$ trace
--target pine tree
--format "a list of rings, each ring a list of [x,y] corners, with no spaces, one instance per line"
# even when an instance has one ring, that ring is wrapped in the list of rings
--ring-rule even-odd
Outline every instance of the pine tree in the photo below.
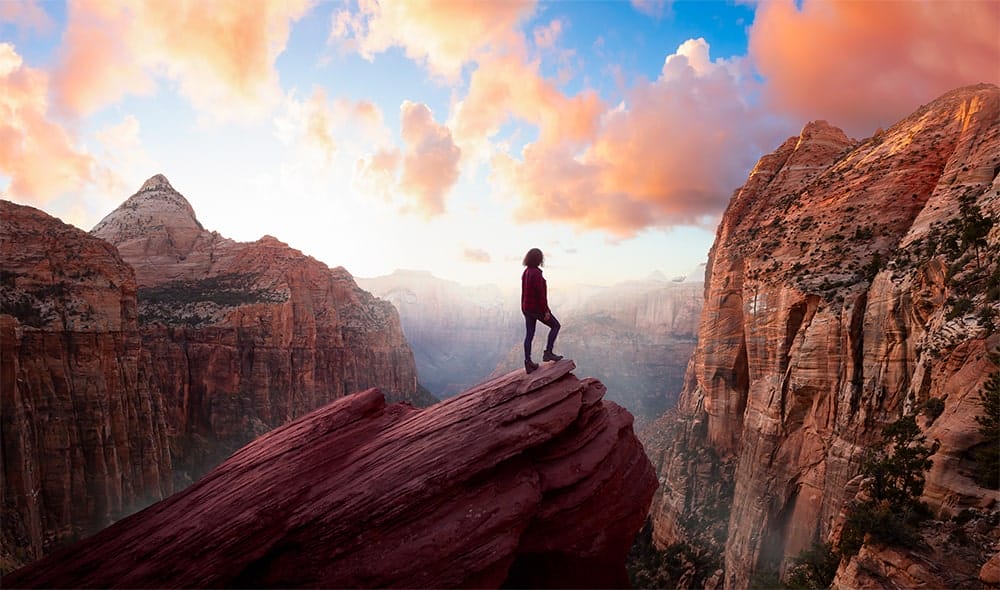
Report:
[[[986,439],[985,444],[976,452],[976,461],[977,465],[976,478],[980,484],[992,489],[1000,489],[1000,352],[994,352],[991,356],[991,361],[998,366],[998,370],[993,371],[979,395],[979,400],[983,411],[983,415],[976,416],[980,432]]]

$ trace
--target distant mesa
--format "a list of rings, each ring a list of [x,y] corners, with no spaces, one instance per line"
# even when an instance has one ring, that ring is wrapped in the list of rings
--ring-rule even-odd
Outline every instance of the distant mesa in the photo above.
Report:
[[[643,523],[657,484],[653,469],[632,429],[632,416],[618,405],[602,400],[605,389],[597,380],[575,378],[571,360],[545,364],[529,377],[522,369],[477,386],[463,394],[422,411],[405,404],[387,405],[380,391],[372,389],[343,398],[256,439],[194,485],[70,547],[4,577],[4,587],[410,587],[627,587],[624,562],[633,538]]]

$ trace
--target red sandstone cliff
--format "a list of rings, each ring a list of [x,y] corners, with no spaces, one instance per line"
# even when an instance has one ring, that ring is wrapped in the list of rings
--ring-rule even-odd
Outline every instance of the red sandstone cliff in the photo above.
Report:
[[[982,441],[972,417],[979,411],[976,395],[991,368],[986,353],[999,343],[989,318],[1000,308],[1000,272],[996,255],[1000,248],[1000,89],[989,84],[952,91],[868,140],[857,143],[823,121],[811,124],[757,164],[744,186],[736,192],[721,223],[710,256],[698,345],[690,362],[679,408],[659,421],[658,447],[648,449],[663,483],[652,508],[656,541],[662,546],[680,542],[722,549],[725,588],[745,588],[755,572],[780,568],[815,541],[829,541],[857,487],[848,485],[858,472],[863,451],[878,439],[882,427],[936,397],[943,401],[944,413],[931,425],[921,422],[928,440],[939,442],[922,499],[943,517],[996,504],[998,493],[978,486],[971,476],[970,453]],[[974,210],[997,222],[979,244],[968,241],[962,229]],[[940,578],[894,579],[895,585],[940,584]],[[842,570],[838,586],[864,585]],[[983,564],[969,563],[970,572]]]
[[[175,469],[182,484],[186,477],[194,479],[251,439],[347,393],[378,386],[391,398],[425,405],[430,402],[419,394],[413,355],[404,338],[394,308],[357,287],[349,273],[342,268],[333,269],[269,236],[252,243],[239,243],[203,229],[187,200],[173,189],[165,177],[156,174],[140,190],[94,227],[91,233],[115,245],[124,260],[135,268],[143,347],[153,360],[151,375],[164,397]]]
[[[623,560],[633,537],[642,524],[656,485],[653,469],[632,431],[630,414],[602,398],[605,387],[593,379],[577,380],[571,360],[547,364],[530,376],[519,370],[422,411],[403,404],[387,406],[376,389],[343,398],[253,441],[193,486],[59,553],[4,577],[4,587],[220,587],[499,587],[620,587],[627,583]]]
[[[4,565],[31,560],[82,535],[93,533],[118,518],[171,493],[171,467],[163,406],[157,391],[151,387],[143,364],[135,298],[136,286],[133,271],[109,244],[32,208],[0,201],[0,356],[0,415],[2,419],[2,540]]]

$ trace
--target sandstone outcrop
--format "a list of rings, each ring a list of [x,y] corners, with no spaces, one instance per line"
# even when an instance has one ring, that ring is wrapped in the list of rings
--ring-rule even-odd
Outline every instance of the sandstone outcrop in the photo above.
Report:
[[[940,517],[985,508],[997,501],[998,493],[978,486],[972,477],[969,457],[981,440],[972,417],[979,411],[976,394],[992,367],[986,353],[998,345],[995,317],[1000,307],[1000,272],[995,254],[1000,248],[1000,88],[981,84],[948,93],[875,137],[855,142],[825,122],[812,123],[757,164],[744,186],[735,193],[720,225],[710,255],[699,335],[677,411],[660,420],[660,446],[648,449],[663,483],[651,509],[658,544],[691,543],[723,555],[726,589],[746,588],[755,572],[784,570],[791,558],[817,541],[829,541],[853,492],[847,484],[857,474],[865,450],[878,440],[883,425],[918,411],[932,398],[943,401],[943,413],[931,423],[920,422],[928,439],[939,443],[922,497]],[[706,540],[704,530],[720,532]]]
[[[2,420],[2,540],[4,564],[28,561],[83,535],[90,534],[142,506],[169,495],[171,489],[171,465],[164,408],[158,391],[151,386],[142,359],[133,272],[111,245],[32,208],[0,200],[0,350],[0,416]]]
[[[268,235],[253,243],[239,243],[203,229],[188,201],[159,174],[94,227],[91,233],[113,244],[135,271],[142,345],[152,360],[151,377],[163,395],[171,437],[174,468],[179,485],[190,482],[254,437],[350,392],[378,386],[391,398],[425,405],[433,401],[418,388],[415,364],[393,307],[359,288],[344,268],[333,269]]]
[[[194,485],[57,554],[4,577],[4,587],[38,586],[53,587],[413,587],[619,587],[626,583],[624,559],[633,536],[641,526],[656,484],[653,470],[632,430],[630,414],[602,398],[604,387],[594,379],[579,380],[570,372],[575,365],[566,360],[547,365],[530,376],[519,370],[421,411],[406,404],[386,405],[380,392],[373,389],[345,397],[254,440]]]

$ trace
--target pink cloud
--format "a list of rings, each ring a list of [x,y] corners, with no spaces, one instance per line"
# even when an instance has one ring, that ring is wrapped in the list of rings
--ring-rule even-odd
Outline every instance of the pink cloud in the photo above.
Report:
[[[749,54],[759,72],[766,78],[765,95],[773,109],[796,114],[807,120],[825,119],[860,138],[871,134],[879,126],[889,125],[921,105],[956,87],[982,82],[1000,83],[1000,2],[915,0],[904,2],[861,2],[841,0],[804,0],[799,10],[791,0],[777,0],[759,3],[749,38]]]
[[[403,158],[399,188],[416,199],[413,208],[427,216],[436,215],[444,212],[444,198],[459,177],[458,165],[462,152],[454,143],[450,130],[434,121],[432,113],[426,105],[405,101],[401,107],[401,136],[407,147]]]
[[[60,193],[79,188],[91,179],[94,159],[76,146],[73,137],[50,118],[48,101],[49,81],[47,73],[25,66],[11,43],[0,43],[0,172],[10,178],[9,196],[40,207]]]
[[[519,159],[500,154],[494,161],[494,180],[518,201],[519,220],[554,220],[628,236],[647,227],[686,224],[711,226],[724,208],[733,190],[743,183],[747,171],[761,154],[771,150],[787,133],[787,126],[743,99],[757,89],[742,60],[710,60],[708,43],[700,39],[687,41],[665,60],[660,77],[652,82],[640,82],[632,88],[623,104],[604,113],[594,139],[582,149],[551,136],[524,148]]]
[[[36,0],[17,0],[0,2],[0,22],[10,22],[23,31],[34,31],[43,35],[51,32],[54,27],[54,22]]]
[[[295,159],[314,163],[318,169],[329,170],[335,159],[345,162],[352,162],[371,150],[372,146],[388,145],[389,141],[389,131],[385,125],[382,113],[379,107],[368,100],[330,99],[324,87],[316,86],[308,97],[301,100],[297,98],[294,91],[287,96],[280,111],[275,118],[276,136],[295,152]]]
[[[554,19],[548,25],[537,27],[534,31],[534,41],[537,48],[545,49],[554,47],[562,32],[563,24],[560,20]]]
[[[401,135],[404,146],[402,151],[392,148],[380,148],[375,153],[359,159],[355,169],[355,182],[361,191],[395,202],[403,201],[400,210],[405,213],[419,214],[429,217],[445,212],[445,198],[458,178],[461,150],[455,143],[447,126],[437,123],[427,105],[404,101],[401,107]]]
[[[378,197],[391,202],[397,181],[399,164],[401,159],[399,151],[394,149],[380,149],[373,154],[359,159],[356,164],[354,182],[362,192]]]
[[[247,2],[240,0],[219,0],[207,3],[196,0],[180,0],[173,2],[128,2],[124,0],[84,0],[71,5],[55,85],[62,104],[70,113],[88,114],[129,94],[152,93],[154,76],[165,76],[177,82],[181,93],[199,109],[222,119],[246,117],[258,114],[277,103],[280,94],[274,62],[285,46],[292,22],[303,16],[310,7],[310,0],[287,2],[280,0]]]
[[[532,13],[535,0],[508,0],[493,2],[478,0],[394,0],[390,2],[378,2],[374,0],[358,0],[354,10],[342,10],[334,13],[330,38],[370,59],[375,55],[393,47],[401,47],[411,59],[425,63],[432,73],[448,78],[456,78],[464,64],[475,60],[483,51],[519,44],[519,37],[514,28]]]
[[[589,90],[572,97],[565,96],[554,83],[545,79],[540,73],[538,61],[526,62],[513,54],[483,58],[471,77],[467,94],[457,109],[454,126],[459,141],[472,141],[494,135],[508,119],[515,118],[537,126],[543,141],[565,140],[575,142],[583,142],[593,137],[597,127],[600,114],[605,108],[596,92]]]
[[[642,13],[655,18],[660,18],[669,13],[671,9],[672,0],[631,0],[633,8]]]

